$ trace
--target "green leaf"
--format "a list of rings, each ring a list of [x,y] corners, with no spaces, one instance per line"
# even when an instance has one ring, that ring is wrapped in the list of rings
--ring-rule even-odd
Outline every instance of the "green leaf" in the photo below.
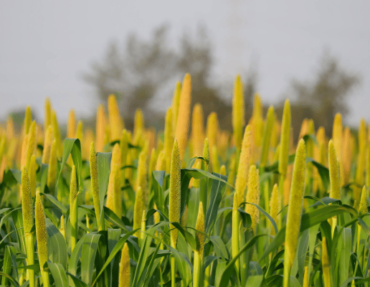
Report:
[[[229,262],[226,266],[222,273],[220,279],[221,277],[220,282],[218,286],[222,287],[223,286],[228,286],[228,283],[230,279],[231,274],[234,268],[234,265],[236,261],[245,251],[253,246],[260,237],[265,236],[267,235],[263,234],[261,235],[257,235],[252,238],[242,247],[237,255],[233,258]]]
[[[83,282],[74,275],[70,273],[67,272],[67,273],[71,278],[73,282],[75,287],[88,287],[88,285],[87,284]]]
[[[66,207],[53,196],[50,194],[41,193],[39,194],[44,196],[57,207],[61,210],[64,215],[67,213],[68,208]]]
[[[46,221],[46,225],[48,237],[48,250],[49,260],[53,263],[60,263],[63,267],[67,268],[67,247],[64,236],[62,235],[57,227],[53,225],[53,223],[47,217]]]
[[[89,233],[84,237],[84,241],[82,247],[82,253],[81,255],[83,259],[81,262],[81,279],[89,286],[91,285],[94,267],[96,253],[98,249],[98,243],[101,235],[97,233]]]
[[[103,266],[100,271],[95,278],[95,279],[92,285],[90,286],[94,286],[97,280],[103,272],[108,265],[109,265],[111,261],[119,251],[121,251],[124,245],[124,244],[130,236],[134,234],[135,232],[139,230],[140,229],[135,229],[137,230],[134,230],[125,234],[117,243],[113,249],[110,253],[109,256]]]
[[[54,279],[55,286],[58,287],[67,287],[69,286],[68,283],[66,272],[62,265],[60,263],[56,263],[48,262],[48,265],[52,275]]]
[[[300,232],[301,232],[315,225],[332,217],[346,212],[351,214],[357,217],[357,211],[352,208],[348,206],[342,205],[329,205],[331,206],[326,206],[312,211],[308,213],[302,215],[301,221]],[[266,257],[270,253],[276,250],[282,246],[285,240],[285,231],[286,227],[283,227],[278,233],[273,240],[267,247],[263,255],[259,260],[260,261]]]
[[[217,218],[217,214],[219,206],[224,194],[226,185],[224,182],[220,181],[212,180],[210,199],[209,205],[207,209],[206,215],[205,228],[207,234],[211,229],[212,231],[213,226],[215,223]],[[215,176],[225,181],[227,180],[227,177],[216,173],[211,173]]]
[[[76,167],[76,172],[78,176],[77,180],[78,182],[79,190],[82,190],[83,184],[82,175],[81,170],[82,172],[82,163],[81,148],[81,144],[79,139],[75,139],[67,138],[64,140],[64,144],[62,160],[60,170],[57,181],[57,186],[64,167],[69,156],[71,154],[73,162],[73,163]]]
[[[325,189],[325,190],[329,190],[330,181],[329,176],[329,169],[324,166],[311,158],[306,158],[306,162],[312,162],[312,164],[316,167],[318,171]]]

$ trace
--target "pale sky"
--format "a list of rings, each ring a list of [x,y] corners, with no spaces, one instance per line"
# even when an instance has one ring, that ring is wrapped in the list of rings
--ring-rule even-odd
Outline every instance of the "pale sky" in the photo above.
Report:
[[[195,32],[198,25],[203,24],[207,29],[214,49],[215,65],[213,81],[231,81],[237,73],[245,73],[253,63],[259,73],[259,91],[264,102],[273,103],[280,101],[292,78],[310,79],[317,68],[319,59],[325,49],[340,60],[343,67],[362,76],[361,86],[354,91],[349,104],[352,112],[346,121],[356,126],[361,116],[370,122],[370,0],[309,0],[304,1],[290,0],[281,1],[235,0],[189,0],[185,1],[165,0],[130,1],[115,0],[43,1],[18,1],[0,0],[0,120],[9,112],[30,105],[41,117],[45,97],[49,96],[61,120],[66,120],[70,108],[75,108],[78,117],[94,113],[97,105],[91,87],[81,79],[81,75],[89,70],[91,63],[102,58],[109,42],[113,40],[122,43],[128,34],[133,32],[144,39],[150,37],[153,29],[164,23],[170,24],[170,40],[176,43],[184,31]]]

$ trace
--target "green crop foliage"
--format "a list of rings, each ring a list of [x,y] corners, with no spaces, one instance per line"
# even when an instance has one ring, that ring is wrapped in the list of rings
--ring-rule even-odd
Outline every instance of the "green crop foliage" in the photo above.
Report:
[[[370,280],[370,221],[368,210],[370,175],[370,131],[362,120],[358,133],[343,126],[340,113],[334,118],[332,138],[327,138],[321,125],[307,118],[302,124],[301,132],[291,130],[292,118],[288,99],[280,119],[272,106],[264,113],[261,96],[255,95],[252,119],[244,118],[243,84],[239,75],[235,81],[233,103],[232,131],[221,130],[217,114],[203,115],[203,108],[191,96],[191,77],[187,73],[182,84],[177,82],[172,105],[167,110],[164,131],[157,131],[150,126],[141,110],[136,111],[134,131],[126,130],[114,95],[110,95],[106,111],[102,103],[97,109],[95,130],[84,124],[72,109],[66,127],[59,125],[50,100],[46,98],[44,123],[32,121],[32,110],[27,106],[22,130],[16,132],[11,116],[0,130],[0,286],[66,286],[127,287],[148,286],[152,287],[297,286],[369,286]],[[67,138],[60,137],[62,130],[67,130]],[[191,116],[191,101],[195,104]]]

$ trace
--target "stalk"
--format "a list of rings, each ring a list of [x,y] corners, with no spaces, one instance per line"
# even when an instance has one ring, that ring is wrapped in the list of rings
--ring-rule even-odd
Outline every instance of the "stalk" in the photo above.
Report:
[[[178,144],[175,139],[173,147],[171,163],[171,172],[169,194],[169,222],[180,222],[181,195],[181,167],[180,152]],[[177,242],[178,230],[173,226],[171,226],[170,243],[172,248],[176,249]],[[175,277],[176,269],[175,262],[175,258],[171,256],[171,286],[174,287],[176,286]]]
[[[305,144],[303,138],[299,142],[296,153],[290,196],[288,210],[287,215],[287,219],[285,241],[284,264],[284,287],[288,287],[289,283],[290,271],[295,257],[297,246],[298,238],[300,227],[304,192],[306,160],[305,149]]]
[[[309,287],[309,271],[308,266],[305,266],[304,271],[303,286],[304,287]]]
[[[191,103],[191,88],[192,90],[191,81],[191,76],[187,73],[184,78],[182,87],[181,92],[180,101],[177,119],[177,123],[176,128],[175,137],[178,142],[178,147],[180,152],[180,156],[181,160],[183,160],[187,143],[188,134]]]
[[[200,201],[202,202],[203,206],[204,213],[206,213],[208,201],[208,180],[206,179],[201,179],[200,182]],[[203,159],[201,163],[201,169],[204,170],[208,171],[209,169],[209,158],[210,160],[209,151],[209,143],[207,137],[204,142],[203,155]],[[208,165],[207,163],[208,161]]]
[[[330,273],[330,265],[327,247],[326,238],[327,237],[323,237],[322,240],[322,268],[324,283],[324,287],[329,287],[331,286]]]
[[[359,214],[362,215],[366,214],[368,212],[367,203],[367,191],[366,186],[363,186],[361,193],[361,197],[358,209]],[[360,261],[360,247],[361,229],[362,229],[360,224],[357,224],[358,231],[357,234],[357,255]]]
[[[69,200],[70,204],[70,226],[71,224],[70,239],[71,253],[72,253],[74,249],[77,242],[78,228],[78,208],[77,199],[78,193],[77,182],[76,167],[73,165],[72,169],[70,185],[70,196]]]
[[[22,183],[21,187],[22,191],[22,208],[23,224],[25,239],[27,259],[27,265],[34,265],[34,240],[32,231],[33,221],[33,211],[31,191],[30,183],[26,168],[23,166],[22,175]],[[35,277],[34,270],[30,269],[27,269],[27,277],[29,281],[29,287],[35,287]]]
[[[41,199],[39,192],[38,191],[36,195],[35,212],[36,238],[37,239],[38,253],[40,267],[43,284],[44,287],[49,287],[50,285],[49,280],[49,276],[48,271],[44,267],[48,260],[48,256],[47,235],[45,217],[44,208],[42,204]]]

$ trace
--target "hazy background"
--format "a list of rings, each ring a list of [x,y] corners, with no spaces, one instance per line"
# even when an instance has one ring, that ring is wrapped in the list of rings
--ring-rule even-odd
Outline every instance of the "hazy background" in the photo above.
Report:
[[[297,97],[306,98],[306,104],[314,104],[315,99],[302,91],[302,84],[313,85],[326,55],[341,67],[340,71],[355,81],[345,93],[344,105],[350,108],[345,120],[356,127],[361,117],[370,122],[370,0],[284,1],[217,0],[197,1],[152,0],[144,1],[34,1],[0,1],[0,120],[4,120],[7,114],[30,105],[40,120],[43,119],[43,101],[48,95],[61,121],[65,121],[70,108],[74,108],[78,117],[88,117],[94,115],[99,101],[97,87],[86,82],[86,75],[92,73],[92,64],[102,62],[111,44],[115,42],[118,47],[124,47],[129,35],[134,35],[143,43],[151,43],[155,29],[164,24],[168,27],[166,45],[176,51],[181,51],[181,40],[186,36],[200,43],[199,30],[203,29],[208,37],[204,45],[208,45],[213,64],[209,66],[210,74],[206,80],[208,85],[218,91],[218,96],[231,105],[232,82],[236,74],[240,73],[246,79],[252,75],[254,89],[260,93],[264,102],[278,105],[284,97]],[[182,75],[175,74],[172,86],[156,90],[162,102],[154,108],[162,112],[169,105],[175,80],[182,80]],[[300,87],[294,92],[294,79],[298,79]]]

